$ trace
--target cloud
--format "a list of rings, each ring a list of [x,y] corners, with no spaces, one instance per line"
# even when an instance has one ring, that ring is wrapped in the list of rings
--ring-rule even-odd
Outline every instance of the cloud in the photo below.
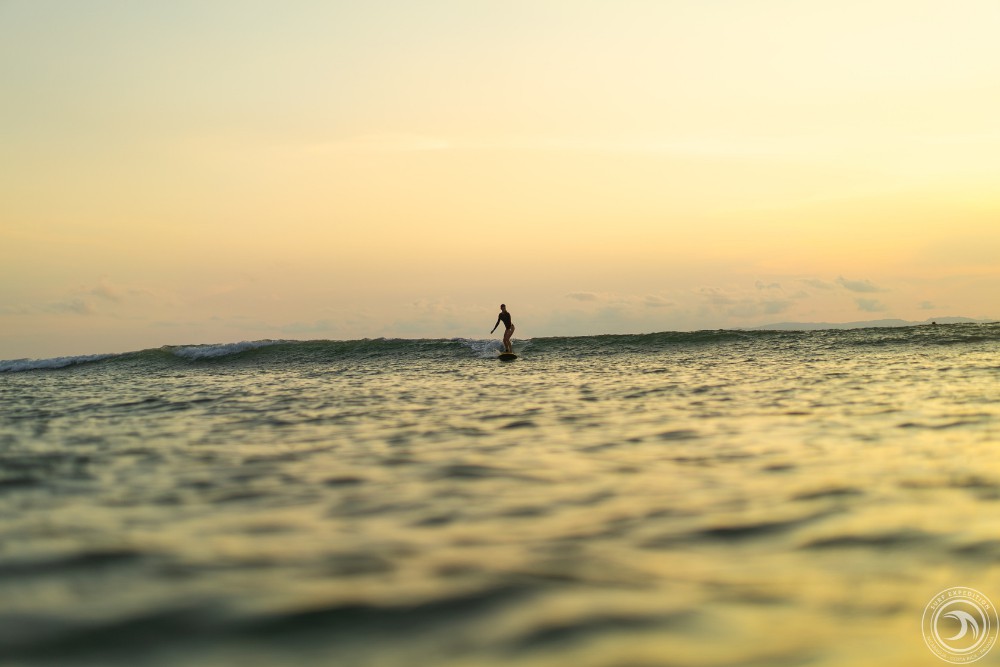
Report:
[[[45,309],[51,312],[63,314],[88,315],[94,315],[95,311],[92,305],[89,301],[76,297],[70,297],[60,301],[49,304]]]
[[[418,299],[409,303],[406,308],[397,311],[399,318],[382,325],[363,324],[369,317],[365,314],[356,319],[356,325],[348,321],[344,322],[344,331],[348,331],[348,324],[353,329],[369,332],[376,330],[379,335],[433,337],[460,335],[468,330],[469,323],[468,314],[474,310],[472,306],[451,301],[448,297],[430,297]],[[366,333],[368,337],[374,334]]]
[[[932,310],[937,308],[937,306],[931,302],[927,301],[922,301],[918,307],[923,310]]]
[[[437,298],[431,299],[419,299],[414,301],[410,304],[410,308],[420,314],[435,317],[454,316],[462,313],[464,310],[454,303],[444,299]]]
[[[597,301],[600,299],[596,293],[588,292],[574,292],[566,295],[566,299],[567,298],[573,299],[578,301],[591,302]]]
[[[855,302],[859,309],[866,312],[883,312],[887,310],[887,306],[874,299],[860,298],[856,298]]]
[[[34,311],[30,308],[24,306],[4,305],[0,305],[0,316],[21,315],[31,315]]]
[[[113,284],[105,278],[101,278],[98,285],[86,291],[87,294],[98,297],[102,299],[117,303],[122,300],[124,293],[123,289]]]
[[[878,287],[868,280],[848,280],[841,276],[836,279],[837,283],[846,289],[854,292],[865,293],[871,293],[888,291]]]
[[[787,311],[795,304],[792,298],[785,297],[780,284],[757,281],[754,285],[755,290],[743,289],[727,289],[712,287],[703,287],[698,290],[698,294],[710,310],[740,321],[751,319],[764,315],[773,315]]]
[[[647,295],[643,301],[643,305],[649,308],[662,308],[674,306],[674,303],[657,295]]]
[[[801,281],[812,287],[819,289],[829,290],[834,288],[836,286],[834,284],[818,279],[802,279]]]
[[[69,289],[61,295],[53,295],[53,301],[32,306],[24,310],[24,314],[32,314],[42,312],[71,315],[111,317],[117,319],[144,319],[144,315],[151,307],[177,305],[177,299],[167,291],[119,285],[102,276],[96,284],[80,284]]]
[[[731,306],[740,302],[736,297],[719,288],[711,287],[701,287],[699,293],[703,299],[713,306]]]

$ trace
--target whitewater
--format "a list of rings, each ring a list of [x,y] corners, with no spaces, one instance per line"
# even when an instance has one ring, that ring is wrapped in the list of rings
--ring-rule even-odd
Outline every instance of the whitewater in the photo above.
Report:
[[[252,341],[37,360],[0,360],[0,665],[112,666],[419,665],[550,666],[941,665],[921,636],[921,615],[932,596],[951,586],[968,586],[1000,603],[1000,324],[953,324],[875,329],[803,331],[710,331],[514,340],[518,361],[501,364],[499,340]]]

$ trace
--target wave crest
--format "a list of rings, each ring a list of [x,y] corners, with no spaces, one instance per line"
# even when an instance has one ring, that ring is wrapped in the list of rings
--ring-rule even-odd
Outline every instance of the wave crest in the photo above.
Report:
[[[294,343],[294,341],[267,340],[259,341],[245,341],[236,343],[220,344],[199,345],[163,348],[175,356],[185,359],[192,360],[208,359],[228,356],[248,351],[281,344]]]
[[[23,359],[4,361],[0,361],[0,372],[18,372],[49,369],[59,369],[82,364],[99,362],[120,355],[112,354],[95,354],[91,355],[70,356],[47,359]]]
[[[487,339],[458,338],[446,339],[414,339],[382,338],[341,341],[321,340],[262,340],[215,344],[169,346],[135,352],[58,357],[49,359],[20,359],[0,362],[0,373],[65,369],[82,365],[127,362],[158,364],[196,363],[222,363],[251,358],[256,362],[283,364],[356,360],[401,356],[428,359],[494,359],[502,347],[499,337]],[[581,356],[654,353],[678,347],[737,344],[760,339],[794,345],[848,346],[889,344],[900,345],[973,345],[1000,340],[1000,324],[958,324],[952,325],[909,327],[885,330],[823,330],[815,331],[715,330],[514,339],[516,352],[537,358],[554,355]]]

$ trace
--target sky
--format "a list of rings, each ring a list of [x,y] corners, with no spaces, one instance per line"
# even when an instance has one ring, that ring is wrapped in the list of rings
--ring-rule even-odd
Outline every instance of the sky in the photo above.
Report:
[[[995,0],[424,0],[173,0],[169,2],[0,0],[0,359],[37,358],[260,339],[488,338],[501,302],[512,312],[519,337],[750,327],[776,322],[1000,317],[1000,4]]]

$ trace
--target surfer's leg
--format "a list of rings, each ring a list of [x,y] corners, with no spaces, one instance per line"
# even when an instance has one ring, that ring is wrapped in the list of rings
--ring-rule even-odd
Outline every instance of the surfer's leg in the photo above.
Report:
[[[510,325],[510,327],[506,329],[503,341],[504,342],[504,346],[507,352],[512,352],[511,337],[514,331],[514,327]]]

